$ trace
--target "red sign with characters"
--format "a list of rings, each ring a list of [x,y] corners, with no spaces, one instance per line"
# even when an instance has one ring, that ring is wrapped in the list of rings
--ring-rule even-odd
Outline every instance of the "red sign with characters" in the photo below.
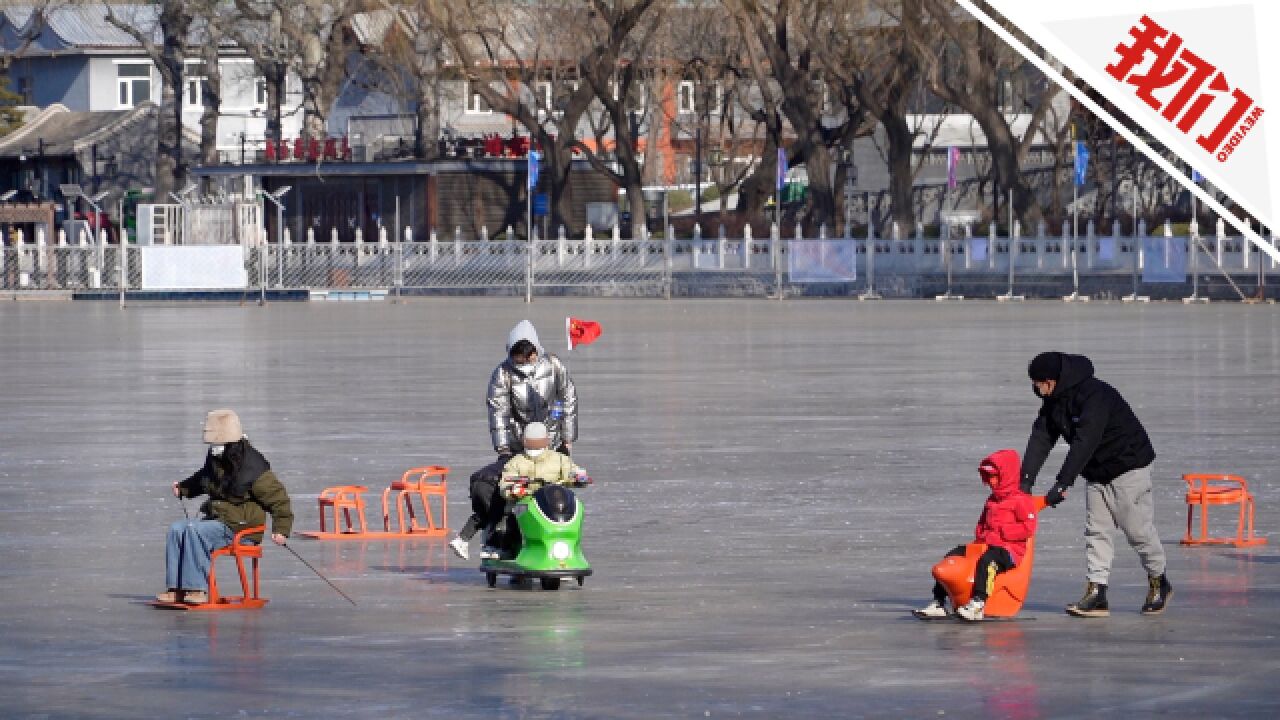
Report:
[[[1255,126],[1264,112],[1243,89],[1231,87],[1225,75],[1213,64],[1183,45],[1182,37],[1163,28],[1147,15],[1143,15],[1138,24],[1129,29],[1133,44],[1118,43],[1115,50],[1119,58],[1104,69],[1115,79],[1136,87],[1135,94],[1184,134],[1189,134],[1199,121],[1212,109],[1209,118],[1218,117],[1217,122],[1208,133],[1197,136],[1196,142],[1220,162],[1225,162]],[[1162,101],[1152,93],[1170,87],[1178,88],[1172,98]],[[1144,65],[1146,71],[1135,71]]]

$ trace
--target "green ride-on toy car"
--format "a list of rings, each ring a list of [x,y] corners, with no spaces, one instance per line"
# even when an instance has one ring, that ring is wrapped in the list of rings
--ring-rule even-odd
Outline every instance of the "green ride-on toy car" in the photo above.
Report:
[[[498,575],[510,575],[514,583],[537,577],[543,590],[558,590],[564,578],[575,578],[580,586],[592,572],[580,546],[583,507],[572,490],[564,485],[544,483],[542,479],[521,477],[517,480],[510,494],[516,499],[499,527],[503,527],[500,557],[481,560],[480,570],[485,573],[489,587],[496,587]],[[580,488],[591,484],[591,479],[582,473],[572,485]]]

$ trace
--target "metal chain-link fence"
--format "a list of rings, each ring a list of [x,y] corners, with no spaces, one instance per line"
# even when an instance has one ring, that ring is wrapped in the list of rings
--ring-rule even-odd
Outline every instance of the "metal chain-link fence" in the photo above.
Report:
[[[1276,263],[1237,238],[1210,238],[1196,246],[1186,237],[1106,238],[1010,238],[967,236],[947,239],[811,238],[794,240],[775,238],[622,239],[616,237],[538,240],[532,246],[525,240],[297,244],[281,246],[236,246],[220,259],[239,278],[230,289],[386,290],[547,295],[576,293],[621,296],[742,296],[870,293],[873,289],[900,296],[926,296],[964,284],[977,295],[1009,294],[1023,286],[1043,296],[1080,287],[1087,280],[1086,292],[1134,293],[1140,284],[1167,283],[1168,294],[1180,292],[1178,283],[1230,272],[1238,284],[1267,285],[1280,271]],[[0,255],[0,289],[16,291],[95,292],[124,289],[145,291],[143,269],[149,246],[24,244],[4,247]],[[183,249],[165,245],[165,270],[185,262]],[[201,270],[208,257],[193,249],[190,270]],[[1165,277],[1154,277],[1152,263],[1170,265]]]

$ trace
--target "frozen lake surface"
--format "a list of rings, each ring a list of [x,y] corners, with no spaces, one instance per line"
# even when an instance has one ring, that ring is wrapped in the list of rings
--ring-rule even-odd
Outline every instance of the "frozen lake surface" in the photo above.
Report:
[[[159,306],[82,303],[2,303],[0,311],[0,715],[7,717],[587,718],[726,717],[1275,717],[1280,714],[1280,547],[1191,549],[1178,546],[1185,522],[1183,471],[1233,471],[1254,483],[1260,532],[1273,533],[1280,514],[1276,428],[1280,407],[1280,316],[1274,306],[1091,305],[832,301],[701,301],[446,298],[390,303]],[[574,455],[598,481],[582,493],[593,578],[555,593],[485,584],[482,573],[448,553],[443,540],[289,543],[359,602],[354,609],[283,549],[268,545],[262,570],[269,606],[258,612],[201,614],[158,611],[141,602],[162,588],[164,528],[183,514],[168,487],[202,462],[199,427],[208,409],[232,406],[293,495],[298,530],[318,529],[315,496],[326,486],[361,482],[376,494],[410,465],[451,465],[451,526],[460,527],[468,511],[466,476],[491,457],[482,395],[511,325],[527,315],[562,358],[566,314],[600,321],[606,334],[567,358],[581,397],[581,436]],[[1169,553],[1175,598],[1163,617],[1140,617],[1146,577],[1120,538],[1108,620],[1080,620],[1061,612],[1084,588],[1083,487],[1042,517],[1034,581],[1020,622],[921,624],[907,613],[929,597],[929,568],[946,549],[969,538],[984,498],[975,466],[992,449],[1023,448],[1037,405],[1024,371],[1031,356],[1047,348],[1086,353],[1135,408],[1155,443],[1157,524]],[[1041,473],[1042,492],[1064,455],[1059,448]]]

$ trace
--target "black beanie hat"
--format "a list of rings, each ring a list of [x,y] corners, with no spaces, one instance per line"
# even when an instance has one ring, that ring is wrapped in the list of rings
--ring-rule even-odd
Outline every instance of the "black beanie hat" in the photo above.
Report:
[[[1037,382],[1050,380],[1057,381],[1061,373],[1062,365],[1062,352],[1045,352],[1036,356],[1028,366],[1028,374],[1031,380]]]

